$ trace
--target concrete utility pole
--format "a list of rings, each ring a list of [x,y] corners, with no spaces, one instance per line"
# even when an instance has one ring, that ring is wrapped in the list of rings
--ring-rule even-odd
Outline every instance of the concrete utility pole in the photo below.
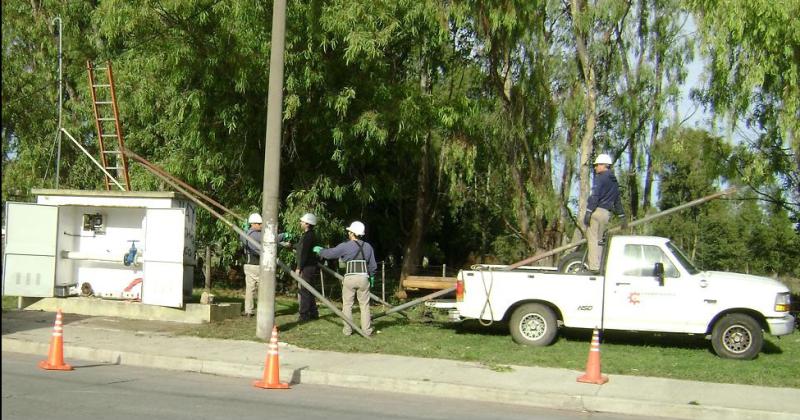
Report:
[[[58,20],[58,113],[57,144],[56,169],[55,172],[55,188],[59,189],[60,173],[61,139],[63,90],[62,65],[62,20],[60,16],[53,19],[52,24],[55,25]]]
[[[262,254],[260,260],[256,336],[262,339],[270,337],[274,325],[277,248],[278,214],[281,133],[282,129],[282,91],[283,87],[286,4],[286,0],[275,0],[273,4],[273,12],[269,74],[266,143],[264,162],[262,215],[264,222],[262,233]]]

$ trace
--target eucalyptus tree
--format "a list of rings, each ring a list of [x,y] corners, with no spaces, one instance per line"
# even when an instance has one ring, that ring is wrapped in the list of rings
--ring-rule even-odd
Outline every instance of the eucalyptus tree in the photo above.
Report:
[[[653,171],[652,150],[659,135],[666,102],[678,101],[679,85],[686,76],[685,63],[692,61],[693,39],[687,35],[685,25],[689,15],[681,9],[678,1],[656,1],[640,0],[636,2],[628,2],[621,18],[615,26],[612,37],[618,52],[612,56],[611,66],[617,68],[619,73],[618,81],[609,80],[606,86],[609,106],[601,114],[601,120],[606,120],[607,137],[617,137],[620,141],[613,152],[621,163],[623,155],[627,154],[627,174],[624,180],[628,197],[631,217],[637,217],[640,205],[645,212],[650,205],[652,191]]]
[[[734,176],[730,161],[731,147],[722,139],[706,132],[692,129],[673,128],[664,134],[655,151],[658,162],[657,172],[660,178],[660,199],[658,205],[660,209],[668,209],[697,198],[705,196],[717,191]],[[715,201],[706,205],[694,207],[677,214],[655,222],[652,228],[657,235],[669,237],[681,245],[694,259],[697,255],[697,251],[705,245],[706,239],[703,234],[702,220],[715,212],[719,214],[720,201]]]
[[[482,195],[478,204],[491,206],[505,233],[495,240],[495,251],[506,257],[520,257],[538,249],[548,248],[560,239],[560,206],[557,201],[552,180],[552,143],[557,109],[551,90],[551,69],[554,63],[548,45],[550,35],[547,23],[550,11],[546,1],[516,1],[504,2],[467,1],[451,3],[454,24],[468,35],[457,45],[481,69],[470,97],[474,111],[469,116],[464,126],[466,137],[474,147],[477,158],[471,169]]]
[[[8,195],[25,196],[30,188],[50,187],[54,185],[58,90],[57,27],[53,25],[54,18],[61,16],[64,47],[63,65],[64,93],[64,126],[86,146],[92,147],[93,143],[85,134],[91,132],[83,129],[88,108],[83,106],[83,94],[79,87],[86,79],[85,57],[94,47],[82,34],[91,24],[92,5],[86,2],[29,1],[14,0],[2,3],[2,77],[3,198]],[[61,186],[69,188],[94,188],[100,185],[102,178],[90,161],[64,138],[62,143],[61,170]]]
[[[726,119],[734,127],[742,121],[756,134],[743,136],[739,152],[742,159],[741,168],[743,179],[764,199],[777,203],[798,216],[800,212],[800,115],[800,21],[797,17],[800,13],[800,2],[789,0],[772,1],[758,0],[743,2],[728,0],[689,0],[687,4],[695,14],[702,42],[703,51],[709,58],[707,67],[709,79],[700,96],[719,118]],[[761,187],[771,184],[776,179],[784,188],[770,191]]]

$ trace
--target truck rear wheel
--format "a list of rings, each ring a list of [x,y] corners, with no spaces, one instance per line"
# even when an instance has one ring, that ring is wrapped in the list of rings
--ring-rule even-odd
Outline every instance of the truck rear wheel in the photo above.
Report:
[[[760,352],[763,346],[763,332],[759,323],[750,316],[743,314],[729,314],[720,319],[714,326],[712,333],[712,346],[717,355],[724,358],[747,360],[755,358]]]
[[[552,343],[556,337],[558,328],[556,316],[552,310],[545,305],[536,303],[530,303],[522,305],[515,310],[512,315],[509,322],[509,327],[512,338],[516,343],[532,346],[546,346]]]

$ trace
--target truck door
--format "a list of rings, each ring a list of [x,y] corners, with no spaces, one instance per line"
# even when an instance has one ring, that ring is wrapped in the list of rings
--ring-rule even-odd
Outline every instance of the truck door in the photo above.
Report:
[[[59,209],[55,206],[26,203],[7,203],[5,213],[7,230],[3,252],[3,294],[13,296],[36,297],[53,297],[54,293]]]
[[[658,246],[641,244],[620,244],[624,248],[616,250],[613,266],[608,267],[606,279],[606,291],[604,309],[604,328],[641,331],[687,332],[687,323],[699,308],[691,306],[702,299],[693,299],[691,295],[698,292],[686,276],[682,276],[668,253]],[[654,274],[654,267],[657,262],[664,264],[664,284]]]

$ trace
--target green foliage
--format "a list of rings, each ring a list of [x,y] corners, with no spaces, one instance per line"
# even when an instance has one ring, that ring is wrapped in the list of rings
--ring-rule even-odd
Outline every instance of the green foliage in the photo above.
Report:
[[[741,117],[749,127],[760,131],[759,138],[750,141],[749,148],[754,152],[743,167],[749,167],[747,182],[757,190],[762,185],[757,178],[770,177],[777,174],[785,186],[786,194],[767,196],[767,190],[762,194],[796,214],[800,212],[800,123],[800,24],[797,17],[800,13],[800,2],[790,0],[780,1],[757,0],[743,3],[729,0],[692,0],[687,3],[696,13],[704,50],[710,57],[709,65],[710,83],[700,96],[722,117],[728,117],[737,123]]]
[[[760,205],[751,191],[745,190],[733,200],[715,201],[657,221],[653,227],[655,234],[672,238],[704,269],[786,276],[797,276],[800,271],[798,248],[800,237],[794,228],[786,210],[779,206]],[[662,164],[661,200],[658,206],[663,210],[712,193],[724,185],[725,180],[737,180],[736,163],[733,149],[720,139],[696,130],[674,130],[662,141],[658,150]]]
[[[280,188],[280,229],[299,234],[298,217],[309,210],[321,218],[316,230],[323,244],[334,245],[344,238],[343,226],[361,219],[380,259],[421,258],[422,253],[453,266],[488,260],[507,263],[562,244],[571,221],[581,133],[587,129],[589,93],[579,85],[585,70],[577,56],[576,32],[585,38],[596,78],[597,120],[593,146],[630,154],[616,170],[630,174],[625,194],[634,197],[651,162],[661,176],[659,203],[668,207],[705,194],[731,181],[746,183],[779,205],[706,206],[675,222],[671,231],[702,260],[731,265],[750,259],[748,270],[789,274],[798,271],[785,265],[792,254],[779,246],[797,242],[790,220],[798,216],[788,203],[796,185],[795,155],[777,153],[796,130],[789,117],[796,95],[796,63],[786,59],[797,43],[786,11],[758,0],[747,7],[765,11],[747,15],[747,31],[733,31],[730,40],[709,30],[737,25],[717,12],[705,15],[701,27],[718,71],[707,97],[718,105],[745,104],[746,90],[760,84],[747,108],[763,130],[755,141],[731,146],[702,132],[660,134],[648,125],[666,120],[664,106],[675,97],[693,47],[679,31],[686,13],[677,2],[576,2],[581,10],[572,17],[569,4],[549,0],[496,2],[314,0],[288,2]],[[53,186],[56,88],[56,48],[52,20],[60,15],[64,23],[64,126],[93,156],[98,156],[85,63],[112,60],[127,147],[242,215],[261,210],[265,146],[265,123],[272,12],[269,3],[192,0],[72,2],[14,0],[3,4],[2,130],[3,148],[3,200],[34,188]],[[62,146],[60,185],[64,188],[102,189],[102,175],[66,138]],[[198,248],[214,246],[224,265],[233,264],[239,245],[236,235],[201,209],[197,221]],[[165,190],[169,187],[134,163],[131,175],[134,190]],[[760,229],[742,229],[733,217],[755,219],[761,211]],[[755,55],[759,35],[773,56]],[[652,134],[665,140],[656,146],[643,141]],[[762,25],[769,20],[787,23],[778,29]],[[694,11],[717,3],[696,0]],[[722,77],[722,69],[740,78]],[[776,50],[782,40],[789,50]]]

